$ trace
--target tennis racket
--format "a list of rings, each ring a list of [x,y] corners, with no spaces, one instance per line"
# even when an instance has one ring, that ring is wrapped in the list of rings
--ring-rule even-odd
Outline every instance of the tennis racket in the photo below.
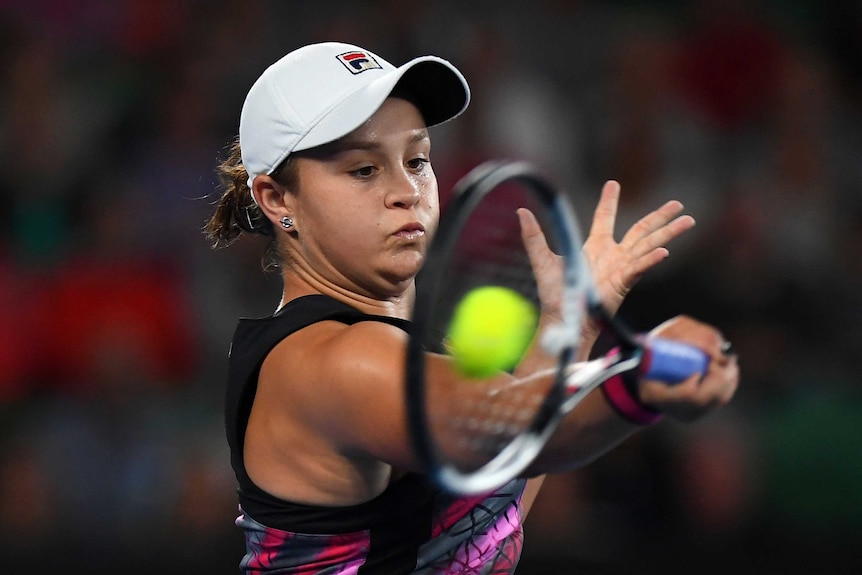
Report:
[[[707,368],[708,358],[701,350],[673,341],[641,337],[611,315],[601,306],[582,252],[582,238],[570,200],[529,163],[504,161],[484,163],[461,179],[443,213],[419,278],[407,348],[406,400],[413,446],[432,479],[447,491],[467,495],[492,491],[520,475],[536,457],[564,416],[608,378],[635,369],[640,376],[673,384]],[[483,377],[465,376],[449,353],[447,335],[458,303],[476,287],[499,286],[517,293],[538,309],[541,305],[536,278],[522,240],[516,210],[524,206],[536,216],[550,247],[562,261],[562,318],[549,325],[537,323],[530,350],[510,369]],[[618,340],[616,351],[601,358],[572,365],[578,350],[581,326],[589,315]]]

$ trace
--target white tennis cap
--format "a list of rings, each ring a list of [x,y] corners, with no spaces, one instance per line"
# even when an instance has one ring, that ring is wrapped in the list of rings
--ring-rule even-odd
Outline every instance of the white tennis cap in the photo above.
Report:
[[[304,46],[288,54],[269,67],[252,86],[242,108],[239,133],[243,164],[249,175],[248,184],[250,188],[255,175],[272,173],[290,153],[315,147],[335,140],[350,133],[374,114],[396,85],[403,88],[420,111],[429,127],[454,118],[465,110],[470,100],[469,88],[462,74],[446,60],[433,56],[419,57],[397,67],[365,49],[349,44],[329,42]]]

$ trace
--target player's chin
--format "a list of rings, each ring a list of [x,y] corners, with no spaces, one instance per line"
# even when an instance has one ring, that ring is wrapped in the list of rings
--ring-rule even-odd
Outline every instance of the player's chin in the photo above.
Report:
[[[392,255],[391,259],[385,262],[384,270],[382,274],[389,281],[394,284],[408,283],[413,281],[421,269],[425,259],[424,250],[401,250],[397,253]]]

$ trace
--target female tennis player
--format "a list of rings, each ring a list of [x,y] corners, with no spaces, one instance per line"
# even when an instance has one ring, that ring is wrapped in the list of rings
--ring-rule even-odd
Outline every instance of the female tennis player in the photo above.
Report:
[[[525,474],[493,492],[469,498],[445,492],[428,480],[410,442],[404,396],[405,350],[416,279],[439,217],[438,189],[431,163],[430,127],[458,116],[469,104],[469,88],[461,73],[446,61],[429,55],[396,67],[363,48],[334,42],[301,47],[269,67],[250,89],[241,112],[239,138],[220,170],[225,190],[205,230],[216,246],[227,245],[243,233],[270,236],[269,262],[280,269],[284,292],[272,317],[240,320],[231,345],[225,425],[239,487],[239,526],[244,530],[247,549],[240,566],[244,573],[513,573],[522,550],[522,524],[545,473],[584,466],[634,433],[658,413],[683,420],[692,420],[731,400],[739,374],[735,358],[722,353],[722,336],[716,329],[686,317],[674,318],[653,331],[701,348],[711,359],[709,371],[672,387],[653,381],[637,381],[628,412],[610,403],[604,394],[593,393],[567,417],[544,453]],[[615,312],[638,278],[668,254],[665,244],[694,225],[673,201],[642,218],[617,244],[613,236],[619,186],[611,181],[604,186],[584,250],[605,307]],[[522,234],[541,284],[551,285],[559,270],[534,218],[521,211]],[[596,335],[593,325],[585,327],[578,357],[584,360]],[[553,287],[542,295],[543,314],[553,313]]]

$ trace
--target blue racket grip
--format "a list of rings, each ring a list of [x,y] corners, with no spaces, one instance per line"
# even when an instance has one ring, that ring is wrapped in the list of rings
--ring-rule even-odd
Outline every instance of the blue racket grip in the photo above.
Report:
[[[640,368],[640,377],[662,381],[668,383],[677,383],[686,379],[696,373],[705,374],[708,368],[710,359],[706,353],[696,347],[676,341],[658,338],[652,338],[644,341],[644,355]]]

